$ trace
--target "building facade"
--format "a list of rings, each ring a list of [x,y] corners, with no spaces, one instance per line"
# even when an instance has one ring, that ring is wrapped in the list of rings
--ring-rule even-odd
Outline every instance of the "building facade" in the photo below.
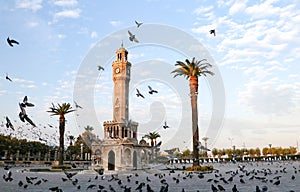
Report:
[[[110,121],[105,121],[103,124],[104,138],[92,144],[92,167],[100,167],[105,169],[103,170],[113,170],[136,169],[141,169],[146,168],[149,161],[152,157],[151,148],[143,138],[139,143],[137,138],[138,132],[138,123],[129,119],[129,85],[131,73],[131,64],[128,60],[128,51],[122,46],[116,52],[116,59],[112,64],[112,79],[114,83],[113,102],[113,119]]]

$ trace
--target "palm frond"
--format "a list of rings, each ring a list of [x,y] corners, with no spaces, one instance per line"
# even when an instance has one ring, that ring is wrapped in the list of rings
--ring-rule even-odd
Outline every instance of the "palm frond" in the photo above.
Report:
[[[176,74],[172,77],[174,78],[178,76],[183,76],[187,79],[188,79],[192,76],[199,76],[203,75],[205,76],[208,74],[213,75],[215,74],[207,69],[212,67],[212,65],[210,63],[206,62],[208,60],[204,59],[197,61],[194,56],[191,61],[187,59],[186,58],[185,63],[181,61],[176,61],[175,67],[176,66],[177,68],[170,73],[174,73]]]

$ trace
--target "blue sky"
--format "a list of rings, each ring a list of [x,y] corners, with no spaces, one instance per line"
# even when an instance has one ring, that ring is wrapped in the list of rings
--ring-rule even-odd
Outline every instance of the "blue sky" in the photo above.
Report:
[[[1,127],[1,133],[20,135],[23,129],[23,137],[34,139],[55,135],[55,129],[48,128],[47,124],[58,125],[57,117],[50,117],[46,112],[52,103],[59,103],[76,101],[84,108],[75,113],[67,115],[67,125],[66,134],[78,135],[83,132],[85,125],[93,125],[96,134],[103,138],[103,121],[112,119],[112,96],[111,63],[115,58],[114,52],[120,47],[122,40],[129,53],[129,60],[133,65],[130,89],[130,117],[139,123],[140,137],[145,133],[156,130],[160,132],[164,148],[179,147],[183,149],[191,147],[191,113],[189,109],[188,82],[183,78],[172,79],[170,72],[177,60],[191,59],[193,53],[188,49],[182,53],[175,47],[161,46],[151,43],[151,36],[166,39],[174,37],[174,42],[178,41],[185,42],[184,38],[173,33],[160,35],[158,25],[171,27],[195,38],[209,54],[206,58],[219,70],[218,77],[208,77],[222,80],[225,92],[225,114],[221,125],[208,141],[209,147],[229,148],[231,144],[229,138],[233,138],[233,144],[239,147],[267,147],[270,142],[274,146],[296,146],[299,139],[300,91],[299,59],[300,45],[300,5],[296,0],[278,1],[274,0],[264,1],[200,1],[194,0],[186,2],[177,0],[169,1],[150,0],[146,1],[118,1],[36,0],[20,0],[12,1],[0,0],[0,13],[1,39],[0,43],[1,69],[0,89],[1,107],[0,114],[3,118],[0,122],[5,122],[4,116],[8,116],[19,129],[14,132]],[[210,128],[215,94],[208,80],[201,77],[198,102],[199,112],[200,138],[204,137]],[[18,118],[19,109],[18,105],[25,95],[37,106],[26,111],[39,127],[35,128],[25,125]],[[157,89],[160,93],[142,100],[135,98],[135,88],[139,88],[142,92],[147,92],[147,84]],[[99,51],[105,39],[111,38],[119,42],[117,46],[112,43],[106,53],[108,60],[102,60],[104,53]],[[127,29],[135,33],[141,43],[135,44],[128,40]],[[90,77],[81,76],[90,58],[89,65],[95,68]],[[5,40],[9,37],[18,40],[21,44],[10,48]],[[160,127],[167,120],[171,127],[168,131]],[[93,99],[85,97],[86,90],[92,91]],[[153,78],[142,78],[151,72],[157,72]],[[144,23],[140,28],[136,28],[134,20]],[[101,72],[97,71],[97,65],[105,66],[105,70]],[[159,70],[148,67],[159,64],[163,67]],[[216,29],[216,37],[208,33],[210,29]],[[12,78],[13,82],[5,80],[6,72]],[[154,27],[153,34],[145,32]],[[81,81],[81,77],[92,82]],[[79,83],[80,89],[74,90]]]

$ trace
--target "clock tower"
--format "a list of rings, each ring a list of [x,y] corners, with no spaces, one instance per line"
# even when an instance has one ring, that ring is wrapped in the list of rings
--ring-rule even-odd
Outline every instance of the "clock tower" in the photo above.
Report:
[[[128,60],[128,51],[122,46],[116,52],[116,58],[112,65],[112,79],[114,83],[113,100],[113,119],[110,121],[103,121],[104,136],[103,140],[97,141],[91,145],[92,153],[92,166],[96,167],[99,166],[106,170],[128,170],[144,168],[152,157],[153,148],[143,139],[139,142],[137,138],[138,132],[138,123],[129,119],[129,88],[131,63]]]
[[[113,74],[112,76],[114,84],[114,88],[113,107],[113,120],[117,122],[121,122],[128,121],[129,90],[130,72],[131,64],[128,60],[128,51],[122,46],[121,48],[116,51],[116,59],[112,64]]]

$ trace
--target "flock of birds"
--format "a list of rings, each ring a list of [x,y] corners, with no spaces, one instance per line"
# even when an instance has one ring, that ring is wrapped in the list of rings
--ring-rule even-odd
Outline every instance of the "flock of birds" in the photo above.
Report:
[[[36,106],[28,101],[28,97],[26,96],[25,96],[22,102],[19,103],[20,112],[19,113],[19,120],[26,124],[17,127],[13,125],[15,124],[13,123],[17,123],[17,120],[12,121],[8,116],[5,116],[5,122],[1,121],[0,127],[5,127],[9,129],[11,131],[5,130],[1,130],[1,132],[19,138],[24,138],[24,137],[28,139],[31,134],[33,140],[39,139],[37,140],[44,142],[49,144],[47,145],[56,145],[57,141],[56,139],[58,134],[58,130],[54,131],[53,135],[50,135],[46,133],[44,133],[44,131],[40,129],[36,130],[34,128],[42,127],[46,129],[47,128],[57,128],[57,127],[50,124],[43,125],[41,124],[36,125],[26,112],[26,108],[30,108]],[[20,43],[16,40],[9,37],[8,36],[7,41],[7,42],[10,47],[14,47],[16,45],[20,45]],[[30,125],[32,126],[31,130],[29,130],[30,135],[27,133],[25,133],[24,126],[27,126],[25,125]],[[13,82],[13,78],[12,78],[6,73],[5,79],[9,81],[9,82]],[[82,109],[83,108],[74,101],[76,109],[80,108]],[[65,137],[68,138],[68,132]],[[41,135],[44,134],[43,136]]]
[[[27,107],[28,108],[34,107],[34,104],[28,102],[28,98],[29,97],[25,96],[22,102],[19,103],[20,112],[19,113],[19,119],[26,125],[31,125],[33,130],[33,128],[37,128],[37,126],[29,116],[26,111]],[[0,128],[5,126],[12,131],[15,131],[16,127],[13,125],[13,121],[7,116],[5,116],[5,124],[2,120],[2,124],[0,124]],[[45,141],[46,142],[50,140],[51,136],[47,134],[45,134],[43,138],[42,134],[43,131],[39,130],[39,131],[30,132],[41,141]],[[12,38],[8,37],[7,42],[10,47],[13,47],[20,44],[18,41]],[[135,35],[131,32],[128,29],[129,39],[132,42],[139,43],[139,41]],[[18,131],[19,135],[24,136],[28,138],[28,134],[24,134],[22,129],[24,125],[18,127]],[[153,87],[149,86],[148,85],[149,90],[148,93],[152,95],[158,93],[158,91],[151,88]],[[145,98],[144,94],[143,94],[138,90],[140,89],[136,89],[136,96],[138,97]],[[13,78],[12,78],[6,73],[5,79],[11,82],[13,82]],[[143,23],[141,22],[135,21],[137,28],[141,27]],[[82,109],[82,107],[74,101],[75,107],[77,109]],[[97,66],[99,71],[104,71],[104,67],[103,67],[99,65]],[[215,29],[211,29],[213,30],[210,30],[210,34],[216,35],[216,33]],[[52,128],[55,127],[49,124],[43,126],[45,128],[48,127]],[[166,122],[163,126],[164,129],[170,128],[169,127]],[[52,136],[52,141],[54,138],[54,144],[56,141],[55,136]],[[43,125],[39,124],[39,127]],[[11,136],[14,133],[10,133]],[[15,133],[15,136],[17,136],[17,133]],[[54,133],[57,134],[57,131]]]
[[[33,190],[37,189],[45,191],[46,190],[58,192],[63,190],[68,191],[80,191],[84,190],[89,191],[107,192],[122,191],[126,192],[137,191],[158,192],[178,191],[182,192],[189,191],[207,191],[218,192],[224,191],[241,192],[245,191],[264,192],[272,191],[276,188],[281,187],[278,191],[295,192],[292,188],[296,188],[299,184],[296,179],[297,175],[300,171],[299,163],[287,162],[289,163],[281,162],[271,163],[247,162],[249,163],[231,164],[229,166],[234,165],[228,170],[215,169],[208,172],[187,172],[174,169],[162,170],[157,169],[156,171],[151,173],[135,171],[124,174],[103,174],[103,172],[96,172],[82,175],[75,171],[65,171],[54,175],[49,175],[34,173],[28,173],[22,170],[6,168],[2,169],[3,179],[0,183],[3,182],[12,187],[22,189]],[[290,187],[284,187],[279,185],[286,185],[288,181]],[[18,174],[17,180],[13,177]]]
[[[139,41],[136,36],[136,35],[132,33],[132,32],[128,30],[129,40],[132,42],[139,43]],[[215,37],[216,35],[216,29],[211,29],[209,32],[209,33],[214,35]],[[138,29],[143,23],[135,21],[135,23]]]

